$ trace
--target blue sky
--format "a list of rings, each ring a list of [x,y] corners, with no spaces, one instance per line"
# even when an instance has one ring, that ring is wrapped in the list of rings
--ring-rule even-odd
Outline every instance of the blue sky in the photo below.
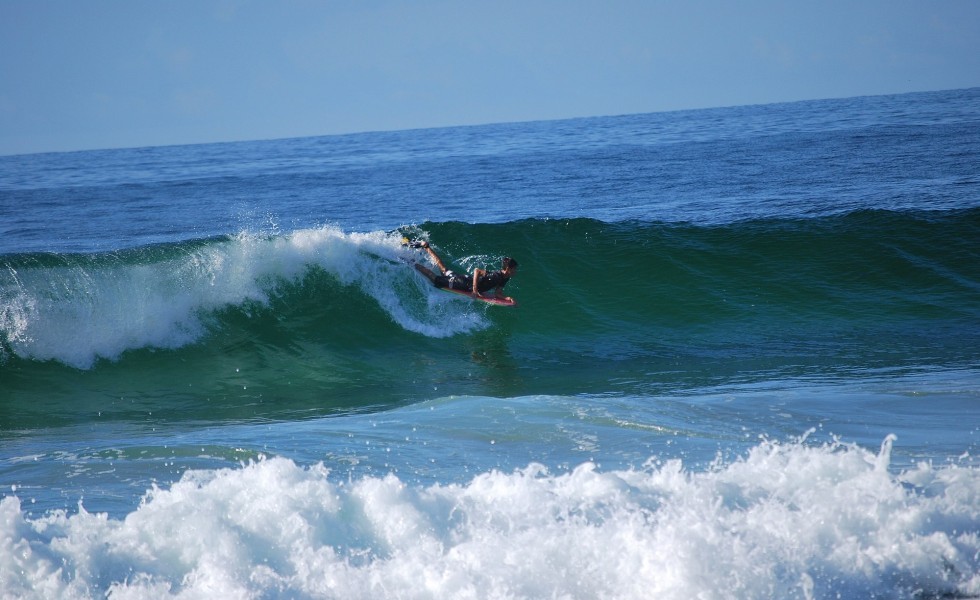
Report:
[[[980,85],[980,0],[660,1],[515,1],[151,0],[0,0],[0,154],[243,140],[620,114],[972,87]]]

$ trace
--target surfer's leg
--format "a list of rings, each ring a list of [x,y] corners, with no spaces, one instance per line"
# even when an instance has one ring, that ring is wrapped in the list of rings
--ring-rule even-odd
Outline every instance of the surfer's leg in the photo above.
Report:
[[[424,248],[432,258],[442,273],[446,275],[447,269],[438,255],[434,251],[430,246],[426,245]]]
[[[428,268],[418,263],[414,263],[413,265],[415,269],[425,276],[431,281],[435,283],[436,276],[434,272]]]
[[[451,278],[446,275],[437,275],[430,269],[417,263],[413,263],[413,267],[419,272],[425,276],[438,288],[449,287],[451,284]]]

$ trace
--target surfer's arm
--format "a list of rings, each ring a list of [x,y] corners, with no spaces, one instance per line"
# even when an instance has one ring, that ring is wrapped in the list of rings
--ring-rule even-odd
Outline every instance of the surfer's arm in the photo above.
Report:
[[[478,268],[474,270],[472,284],[472,293],[484,296],[487,294],[480,294],[478,285],[480,278],[488,274],[486,270]],[[503,285],[498,285],[493,288],[493,297],[504,299],[510,299],[503,294]]]
[[[478,282],[480,277],[486,274],[485,270],[479,268],[475,268],[473,273],[472,284],[472,292],[475,294],[479,294],[478,287]]]

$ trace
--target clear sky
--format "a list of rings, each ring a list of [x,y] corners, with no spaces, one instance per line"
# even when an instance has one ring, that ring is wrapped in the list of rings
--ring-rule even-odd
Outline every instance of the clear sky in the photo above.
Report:
[[[980,0],[592,0],[416,0],[0,0],[0,154],[258,139],[619,114],[973,87],[980,86]]]

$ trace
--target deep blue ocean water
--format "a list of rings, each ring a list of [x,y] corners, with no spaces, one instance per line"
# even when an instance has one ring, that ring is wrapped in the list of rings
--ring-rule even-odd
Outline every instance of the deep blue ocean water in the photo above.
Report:
[[[0,597],[575,598],[945,598],[980,595],[980,88],[966,90],[625,116],[236,143],[0,157]],[[401,244],[403,237],[427,239],[457,271],[493,267],[507,254],[522,264],[507,290],[519,307],[490,307],[440,293],[405,263],[425,256]]]

